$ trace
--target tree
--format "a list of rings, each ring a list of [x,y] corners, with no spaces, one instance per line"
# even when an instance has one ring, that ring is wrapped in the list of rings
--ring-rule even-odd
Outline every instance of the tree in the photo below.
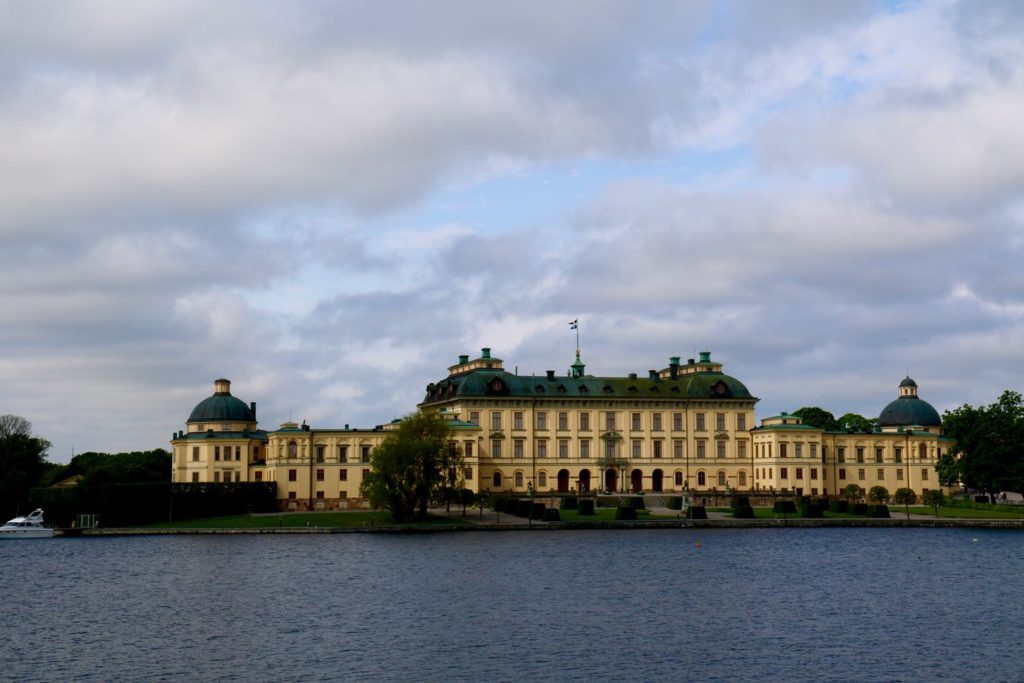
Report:
[[[28,491],[32,488],[40,485],[44,474],[47,470],[45,455],[50,445],[45,439],[31,436],[31,423],[23,418],[11,415],[0,416],[0,512],[4,519],[20,512],[24,512]]]
[[[458,472],[463,464],[461,453],[452,440],[453,433],[445,418],[436,412],[418,412],[405,417],[395,430],[386,436],[379,446],[373,450],[371,471],[361,485],[362,494],[368,497],[372,505],[389,509],[395,521],[404,522],[426,518],[429,501],[440,492],[451,477],[453,468]]]
[[[838,431],[840,427],[833,414],[819,407],[803,407],[791,413],[800,418],[805,425],[816,427],[828,431]]]
[[[873,500],[876,504],[883,504],[887,502],[889,497],[889,491],[883,486],[878,485],[872,487],[868,492],[868,496],[869,500]]]
[[[909,520],[909,505],[916,503],[916,494],[912,489],[904,487],[896,490],[894,494],[894,502],[905,506],[907,517]]]
[[[848,501],[854,502],[860,499],[863,494],[863,490],[857,483],[850,483],[842,490],[842,494]]]
[[[976,408],[967,404],[945,413],[943,420],[944,433],[955,440],[955,446],[936,463],[940,482],[948,486],[961,484],[992,496],[1001,491],[1024,491],[1024,403],[1019,393],[1007,390],[990,406]]]
[[[923,493],[922,501],[925,505],[933,507],[936,518],[939,516],[938,507],[945,505],[946,500],[942,490],[928,490]]]
[[[846,413],[837,419],[838,428],[850,432],[873,432],[877,425],[877,420],[866,418],[858,414],[852,413]]]

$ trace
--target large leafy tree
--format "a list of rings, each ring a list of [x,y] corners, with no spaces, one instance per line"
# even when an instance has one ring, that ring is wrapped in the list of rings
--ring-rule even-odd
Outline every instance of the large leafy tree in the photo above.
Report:
[[[1003,491],[1024,491],[1024,401],[1019,393],[1007,390],[991,406],[975,407],[966,404],[943,415],[943,432],[955,440],[955,446],[940,458],[937,467],[940,483],[947,486],[961,484],[990,495]]]
[[[373,450],[371,471],[361,485],[362,494],[369,498],[372,505],[389,509],[395,521],[404,522],[426,517],[429,501],[449,484],[452,472],[461,473],[463,462],[461,454],[453,440],[453,433],[446,419],[435,412],[418,412],[408,416]]]
[[[819,407],[811,406],[807,407],[803,407],[793,412],[793,415],[801,418],[804,424],[822,429],[828,431],[837,431],[839,428],[839,423],[831,412],[825,410]]]
[[[47,470],[45,456],[50,444],[44,439],[31,436],[31,424],[23,418],[10,415],[0,416],[0,514],[4,519],[19,512],[26,512],[27,496],[29,489],[40,485]]]
[[[877,425],[877,420],[867,418],[861,415],[853,413],[846,413],[837,419],[839,429],[843,429],[850,432],[870,432],[874,431]]]

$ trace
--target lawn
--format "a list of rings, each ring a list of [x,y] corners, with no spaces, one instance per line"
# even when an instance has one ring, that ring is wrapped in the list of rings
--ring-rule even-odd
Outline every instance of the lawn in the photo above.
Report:
[[[561,509],[560,512],[561,521],[568,522],[616,521],[615,518],[616,508],[596,508],[594,515],[581,516],[577,510],[571,510]],[[638,521],[651,520],[676,519],[675,515],[668,516],[664,515],[653,515],[647,510],[637,510]]]
[[[165,522],[149,525],[152,528],[192,529],[196,528],[211,529],[286,528],[312,527],[323,528],[346,528],[380,526],[397,526],[392,520],[389,511],[352,511],[350,512],[327,512],[242,515],[192,519],[173,522]],[[426,521],[414,523],[416,526],[470,524],[469,520],[431,516]]]
[[[940,517],[967,519],[1024,519],[1024,510],[1014,507],[976,504],[969,507],[963,506],[941,506],[937,509]],[[932,507],[910,506],[910,512],[916,514],[934,516],[935,512]],[[904,510],[902,506],[890,506],[890,513],[894,515]]]

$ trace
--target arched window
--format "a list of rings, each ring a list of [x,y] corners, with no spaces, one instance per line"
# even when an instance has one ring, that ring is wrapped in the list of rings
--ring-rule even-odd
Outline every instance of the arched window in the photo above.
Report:
[[[520,489],[523,485],[523,471],[517,471],[514,475],[514,486]]]
[[[927,459],[927,447],[925,443],[919,443],[919,459],[923,461]]]
[[[502,476],[500,472],[494,472],[493,477],[493,487],[501,487],[502,483]]]
[[[675,474],[675,486],[683,486],[683,473],[678,470]]]
[[[697,474],[697,486],[706,486],[706,477],[705,472],[699,471]]]
[[[288,442],[288,457],[293,458],[297,457],[297,444],[294,440]]]
[[[741,470],[738,474],[738,485],[741,487],[747,487],[747,475],[745,471]]]
[[[727,476],[725,470],[720,470],[717,474],[717,485],[724,487],[727,485]]]
[[[538,476],[538,483],[540,487],[547,487],[547,476],[545,471],[541,471]]]

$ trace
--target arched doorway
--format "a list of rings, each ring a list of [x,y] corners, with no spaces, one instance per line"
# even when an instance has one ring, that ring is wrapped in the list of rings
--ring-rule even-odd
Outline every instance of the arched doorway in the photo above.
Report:
[[[609,491],[613,492],[617,491],[617,471],[613,469],[608,469],[605,474],[605,488]]]
[[[637,493],[641,492],[643,489],[643,476],[642,471],[638,469],[634,469],[631,473],[631,488],[632,492]]]
[[[590,486],[591,474],[588,469],[582,469],[579,475],[579,486],[580,492],[586,492],[590,490]]]
[[[566,469],[562,469],[558,471],[557,480],[557,490],[561,493],[569,492],[569,471]]]
[[[652,491],[658,493],[663,492],[663,471],[660,469],[655,469],[652,474]]]

